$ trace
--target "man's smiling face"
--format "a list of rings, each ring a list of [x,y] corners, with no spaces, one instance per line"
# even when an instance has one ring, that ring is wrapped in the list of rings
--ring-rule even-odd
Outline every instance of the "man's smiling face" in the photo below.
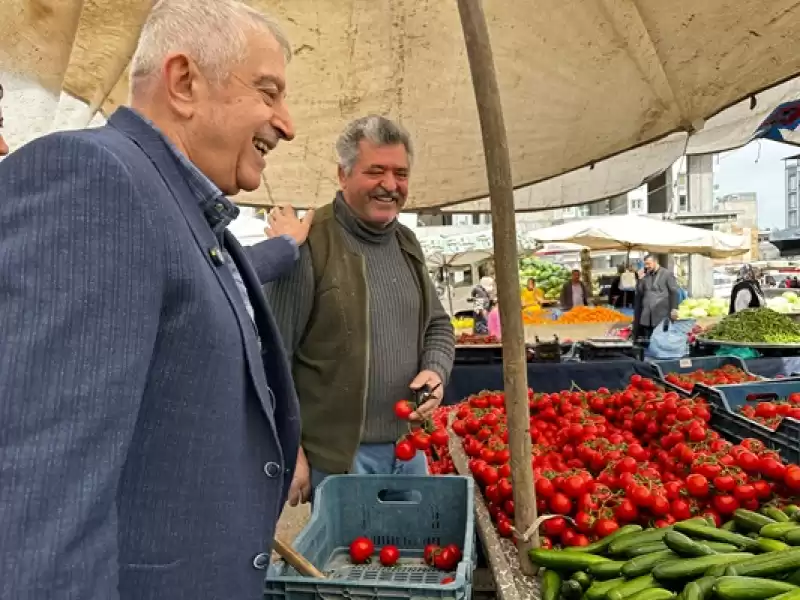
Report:
[[[2,84],[0,84],[0,157],[7,155],[9,152],[9,148],[3,137],[2,133],[3,123],[2,103],[3,97],[3,91]]]

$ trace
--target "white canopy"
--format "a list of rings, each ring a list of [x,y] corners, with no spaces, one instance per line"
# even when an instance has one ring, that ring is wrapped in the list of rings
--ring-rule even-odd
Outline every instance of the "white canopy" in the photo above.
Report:
[[[426,263],[429,268],[453,267],[466,267],[490,258],[494,255],[491,251],[481,250],[470,250],[465,252],[449,253],[435,252],[426,256]]]
[[[723,151],[744,144],[777,104],[800,97],[800,34],[800,4],[795,0],[567,0],[535,2],[485,1],[509,141],[518,211],[574,205],[624,192],[671,165],[681,154]],[[404,0],[248,0],[253,5],[275,16],[286,28],[296,54],[287,71],[290,108],[297,126],[297,139],[281,145],[269,158],[264,187],[253,194],[237,196],[237,202],[258,205],[288,202],[301,208],[330,202],[337,185],[333,142],[348,120],[370,113],[382,113],[403,122],[415,137],[416,157],[408,209],[429,209],[487,196],[487,182],[481,136],[461,27],[455,1],[415,2]],[[86,102],[86,110],[66,124],[83,125],[98,107],[107,113],[127,99],[127,65],[153,0],[5,0],[0,32],[0,79],[6,89],[6,129],[13,147],[42,131],[18,115],[41,100],[40,124],[61,123],[59,97],[63,91]],[[479,200],[456,210],[486,210],[487,201]],[[797,141],[800,130],[786,133],[787,139]]]
[[[622,215],[575,221],[531,232],[530,236],[540,242],[567,242],[581,245],[592,250],[636,249],[659,253],[700,254],[718,258],[741,255],[749,250],[746,238],[742,236],[726,234],[714,231],[681,225],[669,221],[634,215]]]

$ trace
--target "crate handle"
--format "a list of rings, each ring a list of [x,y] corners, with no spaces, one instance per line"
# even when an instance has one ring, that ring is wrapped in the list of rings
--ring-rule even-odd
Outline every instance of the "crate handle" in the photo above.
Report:
[[[387,489],[381,489],[377,495],[378,501],[382,503],[419,505],[422,501],[422,494],[417,490]]]
[[[754,393],[747,394],[745,400],[748,402],[757,402],[768,399],[774,400],[778,400],[778,394],[774,392],[762,392],[758,393],[754,392]]]

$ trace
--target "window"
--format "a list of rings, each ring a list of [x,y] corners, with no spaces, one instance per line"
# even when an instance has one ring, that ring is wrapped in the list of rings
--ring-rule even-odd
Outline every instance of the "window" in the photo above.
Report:
[[[797,212],[798,211],[794,210],[793,211],[789,211],[788,220],[788,227],[791,228],[796,228],[798,225]]]
[[[635,198],[631,200],[631,210],[634,211],[640,211],[642,208],[642,200],[638,198]]]
[[[790,192],[788,195],[788,207],[791,209],[796,209],[797,207],[797,192]]]
[[[580,217],[588,217],[590,214],[590,206],[588,205],[582,205],[577,207],[577,216]]]
[[[684,194],[680,194],[679,197],[679,211],[687,211],[688,209],[688,200],[686,195]]]
[[[797,173],[790,173],[788,179],[788,190],[791,191],[796,191],[797,189]]]

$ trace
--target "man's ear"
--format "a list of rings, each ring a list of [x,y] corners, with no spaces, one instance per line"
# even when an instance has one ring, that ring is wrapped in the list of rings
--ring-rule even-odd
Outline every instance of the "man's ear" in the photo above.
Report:
[[[168,103],[173,110],[185,118],[190,118],[194,112],[199,90],[198,86],[203,84],[201,75],[196,65],[186,54],[180,52],[168,55],[163,64],[163,74]]]
[[[347,177],[343,167],[339,164],[337,171],[340,189],[344,190],[346,186],[346,181]]]

